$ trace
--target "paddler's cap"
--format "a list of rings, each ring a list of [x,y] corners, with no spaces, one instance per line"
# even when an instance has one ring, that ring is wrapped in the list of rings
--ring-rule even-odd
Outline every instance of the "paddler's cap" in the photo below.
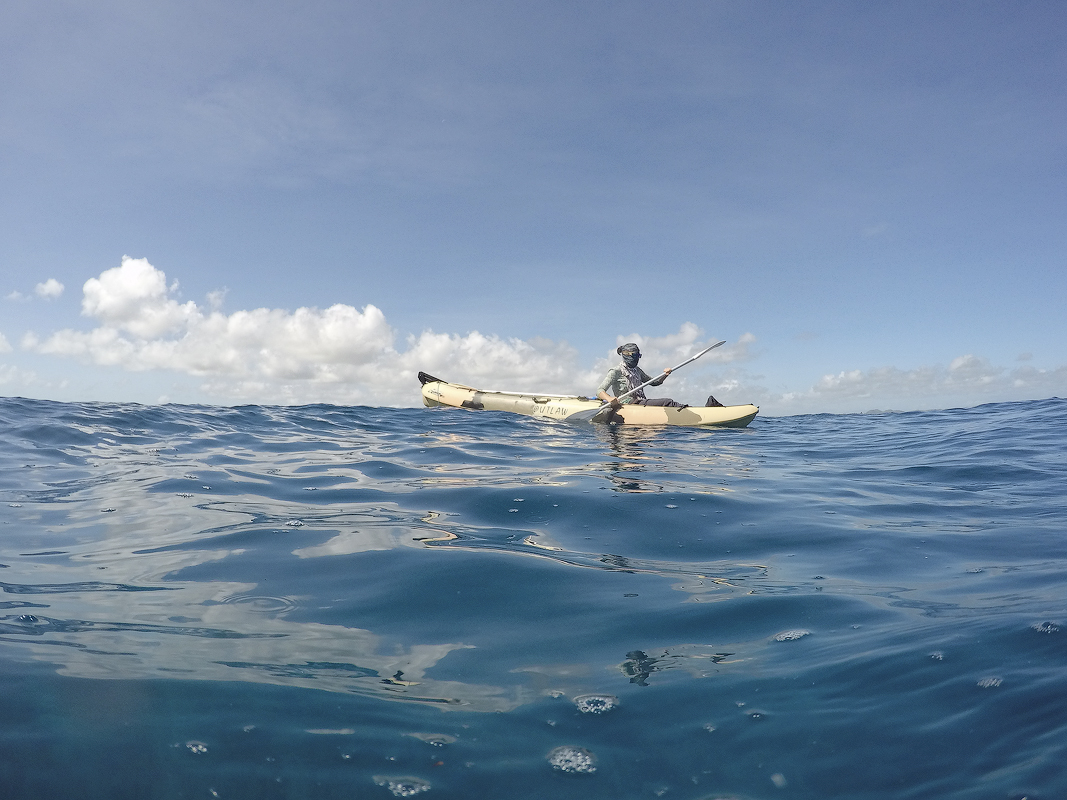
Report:
[[[627,355],[627,354],[640,356],[641,355],[639,347],[636,343],[630,343],[624,344],[617,348],[617,353],[621,355]]]

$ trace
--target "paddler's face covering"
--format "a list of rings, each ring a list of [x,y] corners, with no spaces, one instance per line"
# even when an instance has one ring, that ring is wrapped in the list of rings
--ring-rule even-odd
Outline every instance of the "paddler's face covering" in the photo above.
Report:
[[[640,350],[636,344],[628,343],[618,348],[617,352],[622,356],[624,365],[631,368],[636,367],[641,356]]]

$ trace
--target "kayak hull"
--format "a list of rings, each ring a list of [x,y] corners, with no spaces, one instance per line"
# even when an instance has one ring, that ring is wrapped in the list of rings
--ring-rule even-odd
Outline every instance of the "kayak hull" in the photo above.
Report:
[[[423,404],[430,407],[441,406],[481,410],[506,411],[544,419],[566,420],[576,414],[601,408],[601,402],[578,396],[528,393],[487,391],[434,379],[422,384]],[[758,407],[750,404],[746,405],[713,407],[666,407],[625,404],[615,414],[611,422],[632,425],[667,425],[693,427],[746,427],[758,413]]]

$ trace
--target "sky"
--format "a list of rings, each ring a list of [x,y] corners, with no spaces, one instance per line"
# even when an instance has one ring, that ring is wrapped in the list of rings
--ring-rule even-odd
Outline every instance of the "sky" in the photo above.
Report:
[[[6,0],[0,17],[0,395],[74,401],[419,406],[418,370],[481,388],[592,394],[623,341],[639,342],[651,374],[720,339],[728,343],[672,376],[659,392],[687,402],[757,403],[766,415],[942,408],[1067,395],[1067,5],[1043,0],[951,2],[555,2],[383,0],[376,2]]]

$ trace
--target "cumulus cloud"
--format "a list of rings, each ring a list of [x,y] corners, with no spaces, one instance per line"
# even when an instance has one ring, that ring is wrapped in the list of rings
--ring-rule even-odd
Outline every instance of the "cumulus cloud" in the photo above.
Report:
[[[682,324],[677,333],[661,337],[647,337],[637,333],[618,338],[616,346],[629,342],[636,342],[642,350],[642,365],[648,371],[665,368],[680,362],[715,343],[716,339],[703,339],[704,331],[690,321]],[[722,364],[749,360],[751,358],[750,347],[757,339],[752,333],[744,333],[736,343],[728,343],[706,354],[699,363],[703,364],[716,363]],[[609,361],[618,361],[613,356]]]
[[[0,353],[4,353],[11,352],[12,348],[10,344],[4,335],[0,332]]]
[[[45,281],[36,285],[35,290],[36,295],[43,298],[50,299],[59,297],[63,292],[65,288],[63,284],[54,278],[50,278]]]
[[[83,284],[82,313],[96,324],[88,331],[64,329],[43,338],[31,333],[22,338],[23,349],[136,371],[172,370],[201,378],[208,393],[235,402],[326,402],[401,405],[419,404],[416,375],[421,370],[479,387],[562,392],[591,391],[599,381],[602,365],[582,369],[577,351],[562,341],[507,339],[474,331],[462,335],[427,331],[401,339],[378,307],[338,304],[322,310],[313,308],[242,310],[227,314],[220,310],[222,294],[212,294],[205,306],[178,299],[178,286],[145,259],[123,258],[120,265]],[[652,347],[675,353],[694,351],[701,344],[696,326],[684,326],[677,336],[649,341]]]

